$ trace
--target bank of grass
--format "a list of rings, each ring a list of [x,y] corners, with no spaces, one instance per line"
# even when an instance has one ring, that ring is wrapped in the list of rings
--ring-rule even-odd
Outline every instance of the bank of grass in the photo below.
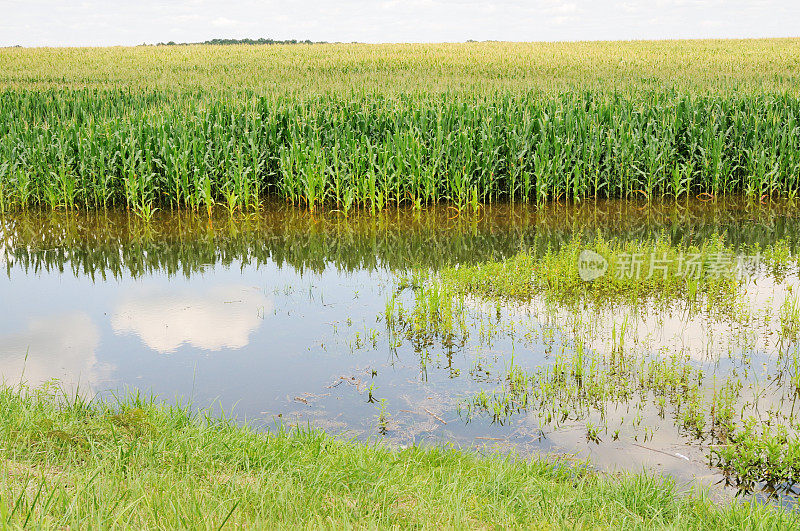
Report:
[[[700,493],[685,494],[671,481],[640,475],[611,477],[543,459],[513,459],[442,448],[392,450],[384,447],[337,440],[316,431],[275,431],[265,434],[227,421],[193,415],[184,407],[162,405],[135,397],[111,403],[63,397],[49,388],[32,389],[3,387],[0,391],[0,428],[2,464],[0,468],[0,515],[4,526],[95,528],[117,527],[208,528],[243,526],[473,527],[484,528],[523,526],[542,528],[792,528],[798,518],[767,505],[743,502],[717,507]]]

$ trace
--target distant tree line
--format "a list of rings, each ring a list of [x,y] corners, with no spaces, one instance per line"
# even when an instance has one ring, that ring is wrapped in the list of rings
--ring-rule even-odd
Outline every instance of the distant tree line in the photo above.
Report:
[[[296,40],[298,39],[280,40],[269,38],[249,39],[251,38],[239,39],[226,39],[216,38],[198,43],[177,43],[173,41],[165,42],[158,42],[158,46],[184,45],[189,44],[222,45],[236,45],[240,44],[251,45],[295,44],[323,44],[327,41]]]

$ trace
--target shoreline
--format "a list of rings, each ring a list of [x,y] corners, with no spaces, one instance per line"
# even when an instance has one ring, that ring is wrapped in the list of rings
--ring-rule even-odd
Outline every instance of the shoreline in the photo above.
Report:
[[[262,434],[228,420],[195,415],[180,406],[160,405],[133,395],[116,403],[64,396],[49,385],[36,389],[0,387],[2,451],[0,514],[7,525],[46,527],[109,527],[120,525],[141,527],[302,526],[499,527],[513,526],[638,528],[642,527],[789,528],[797,524],[797,516],[756,501],[717,506],[699,489],[684,493],[671,479],[639,474],[609,476],[545,459],[516,459],[495,455],[484,458],[476,453],[439,447],[393,450],[380,445],[337,440],[319,431],[275,431]]]

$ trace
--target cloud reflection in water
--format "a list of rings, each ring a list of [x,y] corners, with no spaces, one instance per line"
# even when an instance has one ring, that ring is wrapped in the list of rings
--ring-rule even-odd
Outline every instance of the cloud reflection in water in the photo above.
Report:
[[[28,330],[0,336],[0,375],[6,384],[15,384],[21,381],[34,387],[53,379],[58,379],[61,385],[68,389],[80,388],[88,392],[111,372],[111,367],[97,361],[96,352],[100,342],[100,336],[98,328],[89,316],[81,311],[62,314],[29,320]]]
[[[199,294],[196,290],[166,293],[158,289],[148,289],[126,297],[118,306],[111,318],[111,326],[117,334],[132,333],[138,335],[149,348],[161,353],[172,353],[185,344],[209,351],[216,351],[224,348],[237,349],[245,347],[249,342],[250,336],[263,321],[263,317],[272,311],[272,302],[257,288],[238,286],[217,286]]]

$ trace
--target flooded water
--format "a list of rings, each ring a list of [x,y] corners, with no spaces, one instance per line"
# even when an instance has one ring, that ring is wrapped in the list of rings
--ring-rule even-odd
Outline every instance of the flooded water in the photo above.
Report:
[[[613,470],[654,470],[713,485],[723,477],[709,465],[703,445],[678,430],[651,403],[637,412],[650,429],[645,437],[621,423],[619,437],[587,441],[585,419],[546,425],[534,412],[522,412],[501,420],[470,411],[465,405],[474,394],[500,387],[513,353],[515,363],[530,368],[547,361],[552,344],[541,332],[555,320],[563,331],[581,317],[548,312],[534,301],[525,306],[472,300],[469,307],[474,334],[462,343],[415,344],[387,332],[386,302],[397,289],[396,274],[414,267],[437,268],[507,257],[523,249],[557,248],[577,233],[638,240],[665,237],[676,245],[694,244],[721,232],[732,247],[785,241],[796,248],[800,222],[788,206],[699,201],[681,205],[608,202],[538,208],[495,206],[461,217],[446,207],[345,217],[337,212],[313,215],[278,203],[251,217],[160,212],[149,224],[124,213],[27,213],[3,215],[0,263],[6,272],[0,283],[0,372],[6,384],[38,385],[56,378],[64,388],[105,396],[136,391],[168,401],[179,400],[234,416],[259,428],[285,424],[320,427],[332,434],[363,439],[381,438],[394,445],[445,443],[525,454],[556,452],[589,459],[599,468]],[[637,349],[685,353],[707,371],[728,370],[748,356],[747,367],[766,366],[777,358],[779,347],[769,339],[778,310],[744,330],[698,316],[655,314],[636,308],[585,320],[587,346],[601,352],[616,328],[625,319]],[[778,308],[798,283],[795,271],[778,279],[763,277],[748,293],[751,308]],[[504,322],[536,332],[523,340],[501,335],[481,341],[479,327]],[[631,415],[630,405],[618,404],[608,414],[612,419]],[[399,295],[406,304],[413,304],[412,294]]]

